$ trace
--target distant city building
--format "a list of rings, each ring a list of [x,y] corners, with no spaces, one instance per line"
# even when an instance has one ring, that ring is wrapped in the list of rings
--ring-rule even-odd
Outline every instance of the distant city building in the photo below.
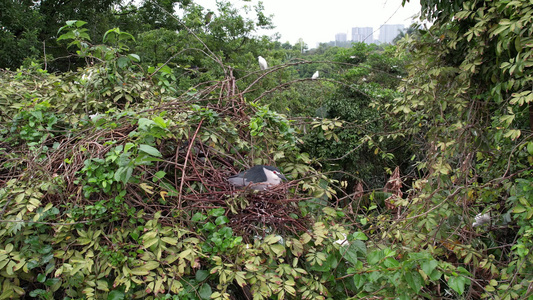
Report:
[[[347,40],[347,34],[345,33],[337,33],[335,36],[335,41],[338,42],[346,42]]]
[[[383,25],[380,29],[379,37],[379,41],[382,43],[392,43],[395,38],[404,30],[404,25],[402,24],[397,24],[391,25],[393,24],[389,25]]]
[[[373,33],[373,28],[371,27],[353,27],[352,30],[352,42],[363,42],[367,44],[370,44],[374,42]]]

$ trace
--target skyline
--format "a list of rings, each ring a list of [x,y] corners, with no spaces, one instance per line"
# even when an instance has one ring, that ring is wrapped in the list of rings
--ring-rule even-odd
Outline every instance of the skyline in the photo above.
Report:
[[[372,27],[374,31],[374,39],[378,38],[380,26],[384,24],[402,24],[407,28],[412,22],[412,17],[420,12],[420,4],[412,2],[403,7],[401,5],[402,0],[375,0],[371,1],[361,0],[331,0],[328,5],[317,2],[313,4],[308,4],[312,1],[296,0],[269,0],[263,2],[266,16],[273,14],[274,30],[260,30],[257,34],[272,36],[278,31],[281,35],[280,42],[289,42],[294,45],[301,37],[309,48],[315,48],[320,43],[325,43],[335,40],[335,35],[339,33],[345,33],[351,38],[351,27]],[[196,0],[195,2],[207,9],[217,12],[215,0]],[[239,8],[245,5],[255,5],[258,1],[245,2],[241,0],[228,2]]]

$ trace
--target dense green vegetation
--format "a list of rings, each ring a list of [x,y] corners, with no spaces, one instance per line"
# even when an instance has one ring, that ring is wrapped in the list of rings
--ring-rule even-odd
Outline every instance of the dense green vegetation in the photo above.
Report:
[[[306,48],[256,34],[257,30],[274,26],[261,5],[238,8],[222,1],[214,13],[190,1],[145,1],[136,6],[123,0],[85,1],[73,9],[71,1],[3,1],[0,13],[0,299],[21,298],[54,299],[459,299],[527,299],[532,297],[533,231],[533,77],[532,1],[421,0],[423,18],[434,24],[428,29],[415,24],[395,45],[352,44],[348,49],[326,45],[303,52]],[[277,165],[290,181],[265,192],[236,191],[224,179],[255,164]],[[266,57],[270,68],[260,71],[256,56]],[[489,222],[474,227],[477,214],[490,216]],[[320,78],[310,79],[318,69]]]

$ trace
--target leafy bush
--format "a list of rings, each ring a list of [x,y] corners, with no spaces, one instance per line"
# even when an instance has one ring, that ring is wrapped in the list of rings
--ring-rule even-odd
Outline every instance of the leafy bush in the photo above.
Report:
[[[136,37],[117,28],[102,32],[103,44],[92,44],[83,21],[69,21],[60,31],[60,42],[67,42],[88,65],[76,71],[52,75],[34,63],[15,71],[3,70],[0,74],[0,278],[1,298],[83,299],[216,299],[249,298],[259,299],[432,298],[440,297],[514,299],[530,297],[531,237],[531,202],[533,149],[528,124],[530,71],[528,65],[531,4],[514,1],[464,2],[459,10],[444,1],[425,1],[425,15],[437,18],[431,30],[413,31],[395,47],[355,44],[350,49],[321,48],[305,55],[287,45],[246,36],[256,25],[225,3],[219,15],[206,24],[202,7],[191,5],[179,26],[198,26],[171,33],[161,30],[142,36],[144,45],[134,48]],[[261,193],[234,189],[225,178],[256,164],[278,165],[290,181]],[[163,42],[179,42],[145,61],[129,51],[155,45],[159,31]],[[255,57],[260,53],[269,59],[271,69],[258,72]],[[268,26],[269,21],[258,6],[259,26]],[[320,79],[308,78],[320,68]],[[477,227],[480,216],[489,221]],[[432,12],[443,5],[449,10]],[[329,113],[332,119],[316,118]],[[191,54],[191,46],[201,50]]]

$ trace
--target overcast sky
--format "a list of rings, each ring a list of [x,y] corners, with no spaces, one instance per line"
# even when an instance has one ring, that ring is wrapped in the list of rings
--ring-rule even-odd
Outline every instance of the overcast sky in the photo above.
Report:
[[[295,45],[300,37],[311,48],[316,47],[319,42],[333,41],[336,33],[347,33],[350,40],[352,27],[373,27],[375,32],[375,38],[379,37],[377,31],[382,24],[403,24],[407,27],[413,22],[412,17],[420,11],[420,5],[418,0],[413,0],[404,7],[401,6],[401,0],[295,0],[263,0],[266,15],[274,14],[273,22],[276,28],[268,32],[260,32],[268,35],[278,32],[282,35],[281,42],[288,41]],[[194,0],[199,4],[216,12],[215,0]],[[238,8],[251,3],[238,0],[229,1]]]

